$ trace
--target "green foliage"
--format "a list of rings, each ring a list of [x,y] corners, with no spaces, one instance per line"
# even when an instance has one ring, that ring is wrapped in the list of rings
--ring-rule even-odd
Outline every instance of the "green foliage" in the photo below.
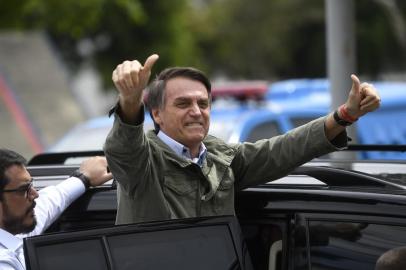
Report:
[[[17,0],[17,2],[13,1],[2,1],[0,5],[1,14],[1,18],[0,24],[2,28],[8,27],[20,29],[33,29],[44,28],[55,33],[62,33],[73,38],[79,38],[83,36],[90,30],[95,29],[100,21],[104,0],[88,0],[84,1],[68,0],[61,1],[57,0]]]
[[[391,22],[391,14],[387,13],[383,7],[376,2],[364,0],[357,2],[357,12],[356,16],[357,20],[357,36],[358,58],[358,63],[360,72],[368,74],[372,77],[377,77],[379,73],[386,71],[400,70],[405,69],[406,55],[405,47],[402,48],[401,44],[396,36],[394,28]],[[406,14],[406,6],[403,1],[397,1],[404,17]],[[406,23],[405,19],[402,23]]]
[[[211,68],[212,74],[225,74],[234,78],[248,78],[259,79],[303,77],[322,77],[326,76],[325,0],[253,0],[249,1],[239,0],[213,0],[207,9],[204,22],[200,28],[199,43],[202,47],[204,59]],[[391,24],[391,16],[378,1],[368,0],[354,0],[356,11],[355,16],[357,51],[359,69],[362,73],[374,76],[386,70],[405,70],[405,49],[394,35],[394,28]],[[393,1],[403,16],[403,23],[406,23],[406,5],[404,1]]]
[[[228,75],[233,77],[256,78],[268,79],[272,77],[291,76],[308,76],[323,75],[324,67],[324,55],[320,55],[319,50],[316,59],[307,57],[315,50],[324,49],[324,10],[323,1],[305,0],[276,0],[272,1],[264,0],[253,0],[248,2],[240,0],[218,0],[213,3],[208,11],[208,18],[206,22],[211,30],[210,35],[202,36],[207,39],[201,41],[207,51],[207,56],[209,51],[213,51],[216,59],[208,60],[217,63],[215,72],[220,73],[226,70]],[[306,12],[301,12],[305,6]]]
[[[70,67],[75,70],[80,62],[90,57],[96,64],[98,68],[102,73],[106,86],[111,86],[111,73],[115,66],[125,60],[138,59],[142,61],[152,53],[156,52],[161,55],[156,71],[169,65],[194,64],[198,62],[193,59],[198,58],[193,36],[188,30],[189,10],[187,0],[173,0],[169,1],[147,0],[32,0],[22,1],[0,1],[0,28],[27,29],[45,29],[59,48]],[[90,41],[93,46],[90,56],[81,54],[77,49],[78,44],[84,40]]]
[[[325,19],[324,0],[186,0],[160,1],[156,0],[14,0],[0,2],[0,29],[45,29],[63,54],[68,64],[75,70],[81,61],[91,59],[102,73],[106,86],[111,86],[111,73],[115,66],[125,60],[138,59],[143,62],[150,53],[159,53],[160,57],[154,72],[171,65],[182,65],[195,66],[206,71],[211,75],[224,75],[231,78],[262,79],[301,77],[326,77]],[[376,75],[385,70],[405,69],[405,49],[396,37],[389,13],[375,0],[356,0],[357,50],[359,69],[363,74]],[[93,44],[93,49],[86,54],[76,48],[86,40]],[[406,4],[401,1],[395,1],[402,15],[406,16]]]

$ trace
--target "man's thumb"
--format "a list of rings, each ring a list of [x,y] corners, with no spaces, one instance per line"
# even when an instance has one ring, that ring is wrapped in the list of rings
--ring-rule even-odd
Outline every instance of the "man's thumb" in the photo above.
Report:
[[[153,66],[158,59],[160,57],[156,54],[152,54],[154,55],[149,56],[146,60],[144,64],[143,69],[144,70],[148,72],[150,72]]]
[[[356,75],[352,74],[351,76],[352,82],[352,90],[356,91],[357,92],[361,91],[360,90],[360,81],[358,77]]]

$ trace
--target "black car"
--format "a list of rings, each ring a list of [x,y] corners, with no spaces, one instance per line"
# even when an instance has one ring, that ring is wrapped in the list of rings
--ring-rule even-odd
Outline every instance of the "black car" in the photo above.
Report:
[[[164,267],[168,269],[284,269],[374,269],[377,258],[386,251],[399,246],[406,246],[406,164],[402,161],[381,161],[315,160],[296,169],[292,174],[273,182],[245,189],[236,195],[236,217],[209,217],[114,226],[116,210],[116,190],[114,181],[88,191],[70,206],[48,230],[46,235],[25,239],[27,269],[156,269]],[[69,165],[67,161],[86,155],[102,154],[98,152],[70,153],[46,154],[35,157],[31,160],[28,168],[35,180],[36,186],[40,188],[65,179],[78,165]]]

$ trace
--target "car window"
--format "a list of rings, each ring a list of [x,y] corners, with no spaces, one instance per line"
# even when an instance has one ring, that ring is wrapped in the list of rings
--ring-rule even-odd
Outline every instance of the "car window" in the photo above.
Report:
[[[387,251],[396,247],[406,246],[406,224],[391,223],[389,218],[382,222],[380,218],[370,217],[366,220],[355,216],[350,218],[331,220],[322,217],[306,221],[297,227],[295,234],[295,269],[315,269],[322,270],[355,269],[374,270],[376,262],[381,255]]]
[[[278,270],[283,269],[283,247],[282,243],[287,233],[287,221],[283,219],[267,219],[266,222],[259,222],[255,223],[251,221],[246,223],[243,219],[241,222],[241,227],[249,250],[253,265],[256,270]]]

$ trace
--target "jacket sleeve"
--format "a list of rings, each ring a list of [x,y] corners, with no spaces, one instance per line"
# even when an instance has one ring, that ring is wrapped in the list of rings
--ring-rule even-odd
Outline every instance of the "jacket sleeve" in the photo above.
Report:
[[[239,146],[238,151],[231,165],[236,178],[236,188],[241,189],[258,184],[265,183],[283,177],[297,167],[315,158],[343,148],[347,145],[347,136],[346,132],[341,133],[334,139],[333,143],[326,138],[324,126],[325,117],[322,117],[290,131],[283,135],[273,137],[269,139],[260,140],[254,143],[244,143]]]
[[[150,166],[148,141],[143,129],[143,118],[139,125],[130,125],[123,122],[120,118],[117,113],[114,113],[115,120],[112,129],[108,135],[104,146],[104,150],[110,171],[114,174],[114,179],[118,181],[124,191],[131,193],[135,190],[141,179],[147,179],[147,175],[149,171]],[[141,115],[144,115],[143,110]]]

